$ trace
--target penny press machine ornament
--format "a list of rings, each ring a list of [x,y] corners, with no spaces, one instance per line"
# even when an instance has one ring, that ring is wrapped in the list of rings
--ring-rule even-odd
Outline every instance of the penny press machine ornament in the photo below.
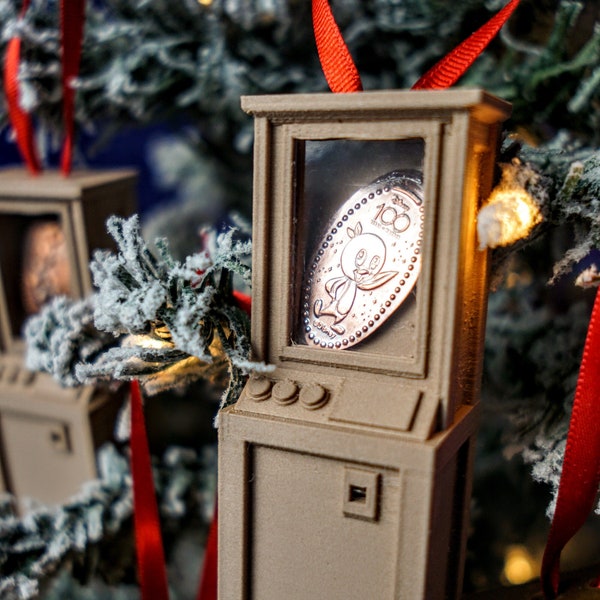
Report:
[[[451,90],[243,97],[242,107],[255,117],[254,238],[252,338],[255,357],[276,366],[268,377],[250,378],[237,404],[221,412],[219,466],[219,597],[228,600],[304,600],[318,598],[436,599],[457,597],[461,589],[481,362],[487,292],[487,254],[477,248],[476,213],[491,188],[500,124],[511,112],[508,104],[481,90]]]
[[[74,172],[67,178],[53,171],[32,177],[24,169],[10,168],[0,172],[0,489],[8,491],[20,499],[32,498],[45,503],[59,503],[79,491],[81,484],[96,477],[95,448],[111,436],[114,418],[122,400],[121,395],[99,387],[63,388],[48,374],[28,371],[24,365],[24,343],[21,333],[25,321],[55,296],[82,297],[92,292],[91,279],[88,265],[93,249],[113,246],[105,227],[106,220],[111,214],[130,215],[135,207],[135,174],[128,170],[100,172]]]

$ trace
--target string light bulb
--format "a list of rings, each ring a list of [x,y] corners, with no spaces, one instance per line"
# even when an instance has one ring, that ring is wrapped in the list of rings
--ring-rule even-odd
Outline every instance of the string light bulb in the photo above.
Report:
[[[519,181],[518,169],[522,166],[518,160],[510,164],[502,166],[503,170],[501,182],[492,192],[485,204],[479,211],[477,219],[477,230],[481,249],[506,246],[526,237],[536,225],[542,221],[542,215],[536,202]]]
[[[518,545],[508,546],[504,559],[504,563],[503,576],[508,584],[513,585],[523,584],[529,581],[535,577],[539,566],[534,558],[525,546]]]
[[[132,334],[128,336],[122,344],[129,347],[138,346],[147,349],[152,349],[173,348],[174,346],[169,329],[164,325],[153,325],[150,334]]]
[[[123,346],[128,347],[133,347],[137,346],[146,349],[160,349],[174,346],[164,340],[146,335],[130,335],[123,341]]]
[[[581,272],[577,277],[575,281],[575,285],[585,288],[600,287],[600,273],[596,265],[592,264],[591,266]]]

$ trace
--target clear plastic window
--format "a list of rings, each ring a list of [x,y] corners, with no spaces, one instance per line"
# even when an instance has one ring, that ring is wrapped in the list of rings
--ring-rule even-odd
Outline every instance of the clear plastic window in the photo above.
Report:
[[[416,348],[416,321],[417,283],[421,265],[424,211],[423,178],[424,140],[416,138],[394,141],[327,140],[304,142],[299,154],[299,169],[297,186],[300,228],[297,251],[296,288],[299,297],[292,337],[294,343],[316,348],[399,355],[409,358],[413,356]]]
[[[11,335],[15,338],[19,337],[25,321],[28,317],[36,313],[52,298],[59,295],[71,295],[71,272],[66,239],[61,223],[55,215],[30,216],[5,214],[1,216],[4,235],[0,260],[0,269],[11,328]]]

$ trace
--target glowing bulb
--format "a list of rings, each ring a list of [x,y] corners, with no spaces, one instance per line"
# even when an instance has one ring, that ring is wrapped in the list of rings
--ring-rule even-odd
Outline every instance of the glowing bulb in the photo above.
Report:
[[[479,211],[477,222],[477,229],[481,249],[509,245],[520,239],[525,238],[530,232],[542,219],[541,214],[532,197],[522,188],[507,187],[503,184],[494,189],[486,204]]]
[[[539,174],[531,167],[515,158],[511,163],[501,165],[502,169],[502,178],[500,183],[492,192],[484,206],[480,209],[477,219],[477,229],[481,249],[509,245],[525,237],[530,233],[534,226],[541,222],[542,216],[535,200],[525,189],[526,184],[537,184],[540,178]]]
[[[518,585],[528,582],[536,576],[537,565],[535,560],[524,546],[509,546],[506,553],[503,574],[507,582],[512,585]]]
[[[161,339],[144,335],[130,335],[126,341],[124,345],[131,346],[138,346],[143,348],[152,349],[158,349],[172,346],[172,344]]]
[[[588,268],[581,272],[576,279],[575,284],[581,287],[587,288],[594,287],[598,287],[600,284],[600,274],[596,265],[594,264]]]
[[[135,346],[147,349],[173,348],[174,344],[172,340],[170,331],[166,325],[159,325],[153,324],[151,334],[130,334],[122,343],[122,345],[128,347],[133,347]]]

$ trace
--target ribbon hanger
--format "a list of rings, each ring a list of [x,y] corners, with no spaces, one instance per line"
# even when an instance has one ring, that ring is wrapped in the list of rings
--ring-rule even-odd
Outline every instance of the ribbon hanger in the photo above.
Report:
[[[74,108],[75,90],[72,83],[79,71],[83,38],[83,32],[85,17],[85,0],[60,0],[62,82],[63,98],[63,120],[65,133],[61,161],[61,171],[66,176],[71,172],[74,137]],[[27,167],[32,174],[39,174],[42,170],[41,162],[34,141],[34,130],[30,114],[21,107],[20,100],[19,71],[21,60],[22,40],[16,34],[7,44],[4,67],[4,88],[7,101],[9,120],[14,131],[18,147]],[[19,17],[22,22],[30,5],[30,0],[24,0]]]
[[[323,71],[332,92],[357,92],[363,89],[358,71],[333,16],[328,0],[312,0],[313,26],[318,53]],[[520,0],[511,0],[508,4],[473,34],[437,63],[413,85],[412,90],[446,89],[451,86],[461,77],[488,45],[518,6]]]

